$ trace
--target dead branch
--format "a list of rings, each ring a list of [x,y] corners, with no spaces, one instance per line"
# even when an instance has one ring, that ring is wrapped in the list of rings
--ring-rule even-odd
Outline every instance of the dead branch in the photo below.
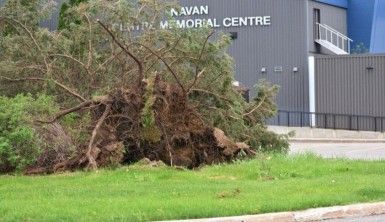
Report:
[[[103,114],[98,121],[92,133],[92,135],[89,143],[87,153],[86,151],[86,156],[88,160],[88,167],[94,170],[98,169],[97,168],[97,164],[94,157],[92,155],[92,150],[93,150],[96,137],[100,128],[104,122],[109,113],[110,113],[112,105],[109,103],[108,105],[107,103],[105,110]]]
[[[69,109],[64,110],[58,113],[52,120],[48,121],[37,120],[37,122],[43,123],[45,124],[49,124],[53,123],[61,118],[66,115],[70,113],[78,111],[88,106],[89,106],[95,102],[91,100],[89,100]]]
[[[0,76],[0,78],[10,82],[16,82],[35,81],[42,81],[47,82],[51,81],[56,85],[63,89],[70,94],[75,97],[84,102],[84,101],[88,101],[86,99],[76,92],[63,84],[57,81],[52,79],[48,79],[37,77],[31,77],[21,78],[15,79],[3,76]]]

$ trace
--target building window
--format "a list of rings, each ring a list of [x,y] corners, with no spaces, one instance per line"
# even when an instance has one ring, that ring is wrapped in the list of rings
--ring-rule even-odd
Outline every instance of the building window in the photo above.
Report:
[[[318,24],[321,23],[321,14],[320,9],[314,8],[313,11],[313,18],[314,36],[314,40],[319,39],[320,37],[319,27]],[[321,47],[320,45],[316,43],[316,49],[315,47],[316,53],[320,53],[321,51]]]

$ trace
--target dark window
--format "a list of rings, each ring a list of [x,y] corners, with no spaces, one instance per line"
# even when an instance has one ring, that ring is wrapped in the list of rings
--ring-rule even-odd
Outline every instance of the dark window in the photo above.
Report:
[[[321,14],[320,9],[315,9],[317,8],[313,9],[313,19],[314,35],[314,39],[319,39],[320,37],[319,28],[318,24],[321,23]],[[321,46],[318,44],[316,44],[316,52],[319,53],[320,53],[321,50]]]

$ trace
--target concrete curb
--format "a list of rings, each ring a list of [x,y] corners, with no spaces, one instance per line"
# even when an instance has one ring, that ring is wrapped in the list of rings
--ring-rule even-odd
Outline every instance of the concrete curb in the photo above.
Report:
[[[328,220],[332,219],[351,218],[359,218],[368,216],[379,215],[385,214],[385,202],[378,202],[380,203],[359,204],[343,206],[338,206],[322,208],[318,208],[301,211],[291,212],[272,213],[268,214],[254,215],[250,215],[231,217],[212,218],[204,219],[180,220],[168,221],[171,222],[306,222]]]
[[[329,129],[312,128],[306,127],[292,127],[272,126],[268,126],[268,130],[269,130],[278,134],[287,134],[294,133],[294,137],[290,139],[303,140],[314,140],[323,142],[332,140],[333,141],[340,141],[365,142],[365,141],[372,142],[370,141],[377,142],[385,142],[385,132],[360,131],[339,130]]]
[[[289,142],[302,143],[385,143],[385,139],[344,139],[326,138],[321,138],[323,139],[317,138],[289,138]]]

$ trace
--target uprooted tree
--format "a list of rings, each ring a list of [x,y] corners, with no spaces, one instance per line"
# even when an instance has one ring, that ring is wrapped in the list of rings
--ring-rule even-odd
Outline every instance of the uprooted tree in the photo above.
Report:
[[[9,0],[0,10],[1,41],[0,39],[1,93],[9,96],[23,92],[56,95],[57,102],[63,107],[68,107],[49,119],[36,118],[34,125],[39,129],[44,128],[46,134],[62,135],[68,137],[64,132],[56,133],[49,129],[64,131],[58,125],[64,116],[77,113],[79,122],[73,126],[82,134],[88,135],[86,140],[64,139],[68,143],[75,143],[77,150],[76,155],[57,161],[48,150],[42,152],[42,161],[37,160],[36,164],[30,168],[30,172],[50,172],[87,167],[92,169],[117,163],[132,163],[144,158],[162,161],[169,165],[193,168],[206,164],[226,162],[245,156],[252,156],[258,151],[279,149],[286,150],[287,144],[285,140],[267,131],[264,122],[276,112],[273,100],[277,88],[264,83],[257,87],[257,97],[250,103],[246,103],[239,92],[233,86],[233,62],[226,52],[230,40],[228,36],[213,32],[210,28],[190,29],[181,29],[172,26],[173,22],[168,13],[174,4],[155,0],[119,1],[94,0],[66,10],[66,14],[73,22],[67,20],[67,27],[57,32],[51,32],[39,26],[39,22],[48,16],[52,5],[50,1],[31,1]],[[167,18],[171,26],[166,29],[159,28],[159,23]],[[48,152],[52,161],[45,160]]]

